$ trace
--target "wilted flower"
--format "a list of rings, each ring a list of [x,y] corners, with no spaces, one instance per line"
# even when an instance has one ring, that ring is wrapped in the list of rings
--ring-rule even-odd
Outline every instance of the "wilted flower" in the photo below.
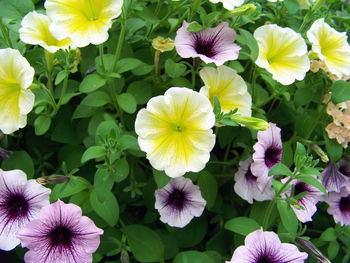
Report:
[[[147,152],[147,158],[155,169],[160,170],[164,170],[167,175],[171,177],[177,177],[182,175],[189,171],[198,172],[204,168],[210,157],[210,152],[214,146],[215,142],[215,136],[211,129],[214,125],[215,121],[215,117],[209,100],[201,94],[187,88],[182,88],[174,87],[167,90],[163,96],[158,96],[151,99],[148,103],[146,109],[141,109],[137,115],[135,125],[135,130],[138,135],[138,140],[141,150]]]
[[[316,20],[308,31],[307,36],[309,40],[312,44],[312,51],[318,55],[319,59],[325,62],[328,68],[331,73],[336,75],[341,78],[345,75],[350,75],[350,47],[347,40],[346,32],[339,33],[333,28],[324,22],[324,18],[319,18],[321,19]]]
[[[251,116],[251,109],[252,101],[251,96],[248,91],[245,82],[242,77],[237,74],[236,71],[226,66],[222,65],[216,69],[211,67],[205,67],[200,70],[200,75],[205,85],[201,88],[199,92],[207,97],[210,101],[213,107],[214,105],[214,98],[215,94],[218,98],[221,106],[222,111],[226,113],[236,108],[238,109],[237,114],[247,116]]]
[[[193,184],[191,180],[187,178],[181,177],[177,177],[179,178],[174,178],[164,187],[155,191],[155,196],[156,200],[155,207],[158,211],[160,215],[160,220],[164,223],[166,223],[174,227],[179,227],[181,228],[185,226],[191,221],[193,217],[199,217],[203,213],[206,203],[201,194],[199,187]]]
[[[240,47],[234,43],[236,36],[234,29],[228,27],[228,22],[221,22],[216,28],[207,28],[198,32],[194,33],[187,31],[189,24],[184,20],[182,27],[178,29],[175,39],[175,45],[177,52],[181,57],[185,58],[194,57],[192,58],[199,57],[206,63],[214,62],[218,67],[227,61],[237,59],[239,53]]]
[[[271,200],[273,199],[275,193],[272,187],[271,179],[268,184],[263,191],[260,191],[257,182],[257,177],[252,174],[250,169],[252,161],[249,157],[248,159],[239,163],[239,169],[235,175],[235,182],[234,189],[237,194],[243,199],[247,201],[248,203],[252,204],[254,199],[258,201]]]
[[[287,243],[281,243],[281,242],[277,234],[260,229],[253,232],[246,236],[245,241],[245,245],[239,247],[235,250],[233,255],[230,261],[226,261],[226,263],[256,263],[267,262],[290,263],[303,263],[308,258],[308,254],[303,252],[299,252],[298,248],[294,245]]]
[[[277,163],[281,162],[282,154],[282,150],[281,129],[274,124],[275,123],[270,123],[270,127],[264,131],[258,131],[258,136],[257,134],[258,142],[254,146],[255,153],[253,155],[253,162],[251,165],[251,170],[253,174],[259,178],[257,180],[259,189],[263,191],[268,182],[272,179],[268,175],[271,168]]]
[[[0,157],[6,159],[4,158],[9,158],[13,153],[12,151],[4,149],[0,147]]]
[[[152,40],[152,44],[153,48],[160,51],[161,52],[170,51],[174,49],[174,40],[170,39],[171,38],[166,38],[166,39],[160,36],[158,36]]]
[[[328,200],[325,201],[329,204],[329,206],[327,212],[333,216],[336,223],[340,222],[342,226],[343,225],[350,225],[350,190],[344,187],[343,186],[340,193],[332,192],[329,193]]]
[[[312,217],[315,212],[317,211],[317,209],[316,205],[320,199],[323,195],[323,193],[315,187],[313,186],[298,180],[293,180],[290,185],[294,185],[294,196],[296,196],[304,192],[307,192],[307,194],[301,198],[297,199],[298,205],[302,208],[297,208],[293,206],[291,206],[299,220],[304,223],[310,221],[312,221]],[[281,180],[282,183],[286,183],[289,178],[285,178]],[[289,189],[285,192],[287,195],[291,195],[291,189]]]
[[[50,20],[46,15],[40,14],[34,11],[24,16],[22,20],[21,25],[22,26],[19,30],[20,37],[21,41],[22,41],[28,44],[35,45],[39,45],[41,46],[51,53],[55,53],[58,49],[67,49],[71,43],[71,39],[67,38],[61,40],[57,40],[51,33],[49,29],[50,24]]]
[[[346,177],[345,175],[341,173],[340,168],[338,169],[335,164],[334,164],[330,162],[327,166],[322,173],[322,183],[328,192],[340,192],[342,187],[349,187],[350,189],[350,178]]]
[[[17,235],[21,241],[22,247],[26,247],[30,250],[24,256],[24,261],[28,263],[60,262],[71,263],[81,263],[92,262],[92,254],[98,248],[100,241],[99,236],[103,234],[103,230],[96,227],[93,221],[86,216],[82,216],[82,212],[80,207],[74,204],[66,204],[59,200],[52,204],[43,207],[37,219],[33,220],[23,229]]]
[[[236,7],[241,6],[244,2],[244,0],[210,0],[210,2],[215,3],[222,2],[224,8],[228,10],[232,10]]]
[[[27,114],[32,110],[34,103],[34,95],[28,88],[32,83],[34,75],[34,70],[30,65],[26,59],[22,56],[18,50],[8,48],[6,49],[0,49],[0,103],[1,107],[0,112],[0,129],[3,133],[8,134],[26,126],[27,122]]]
[[[258,43],[259,49],[259,55],[255,63],[260,67],[265,69],[272,74],[272,78],[284,85],[289,85],[298,80],[303,80],[310,67],[310,62],[307,53],[307,46],[301,35],[289,28],[282,28],[274,24],[261,26],[254,31],[254,36]]]
[[[19,170],[4,171],[0,169],[0,249],[5,250],[11,250],[17,246],[21,241],[16,237],[16,233],[23,228],[24,228],[27,223],[37,217],[39,212],[42,207],[49,204],[49,197],[51,190],[40,185],[34,180],[27,180],[26,175],[23,171]]]
[[[103,43],[108,39],[108,30],[112,25],[112,20],[120,15],[123,3],[123,0],[98,0],[94,1],[86,0],[75,1],[67,0],[46,0],[45,6],[47,14],[51,21],[50,28],[51,33],[58,39],[61,40],[69,37],[75,46],[80,47],[86,46],[90,43],[96,45]]]

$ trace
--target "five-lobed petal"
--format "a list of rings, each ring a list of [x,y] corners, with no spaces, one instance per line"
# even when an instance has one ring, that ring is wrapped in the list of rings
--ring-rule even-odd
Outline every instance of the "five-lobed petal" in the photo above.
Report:
[[[135,125],[135,130],[138,135],[138,140],[141,150],[147,153],[147,157],[154,168],[158,170],[164,170],[167,175],[171,177],[177,177],[182,175],[189,171],[197,172],[203,169],[208,161],[210,156],[210,152],[214,146],[215,142],[215,136],[211,129],[214,125],[215,119],[210,102],[206,97],[195,91],[185,88],[173,87],[166,91],[164,95],[155,97],[148,102],[146,109],[141,109],[137,115]]]
[[[310,62],[307,53],[307,47],[305,42],[301,35],[289,28],[283,28],[274,24],[261,26],[254,31],[254,36],[258,43],[259,49],[259,55],[255,63],[260,67],[265,69],[272,74],[272,78],[284,85],[289,85],[295,82],[295,80],[303,80],[310,67]]]

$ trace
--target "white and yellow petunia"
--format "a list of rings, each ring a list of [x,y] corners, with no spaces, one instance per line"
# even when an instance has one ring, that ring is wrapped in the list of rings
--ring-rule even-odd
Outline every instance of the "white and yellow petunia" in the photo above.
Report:
[[[251,109],[252,101],[251,96],[247,90],[247,87],[242,77],[237,74],[236,71],[226,66],[222,65],[216,69],[211,67],[205,67],[200,71],[200,75],[205,85],[200,89],[200,93],[206,96],[210,101],[213,107],[214,103],[214,98],[215,94],[218,98],[221,106],[222,111],[226,113],[237,108],[238,110],[237,114],[247,116],[251,116]]]
[[[50,23],[50,19],[46,15],[40,14],[34,11],[24,16],[21,23],[21,28],[19,29],[20,39],[25,43],[33,45],[40,45],[50,53],[54,53],[60,49],[67,49],[71,43],[71,41],[68,37],[61,40],[57,40],[51,33],[49,29]]]
[[[61,40],[68,37],[72,39],[73,44],[78,47],[82,47],[86,46],[90,43],[96,45],[103,43],[108,39],[108,30],[112,24],[112,20],[120,15],[123,3],[123,0],[46,0],[45,5],[46,11],[48,16],[51,20],[50,31],[57,39]]]
[[[164,170],[167,175],[171,177],[179,177],[190,171],[194,172],[198,172],[204,168],[210,157],[210,152],[214,146],[215,142],[215,136],[211,129],[215,123],[215,117],[213,113],[212,107],[208,99],[198,92],[185,88],[173,87],[166,91],[164,95],[152,98],[148,103],[146,109],[141,109],[137,115],[135,125],[135,130],[138,135],[138,140],[141,150],[147,153],[147,158],[155,169],[160,170]]]
[[[307,33],[307,37],[312,44],[312,51],[317,54],[319,59],[325,62],[326,65],[330,72],[341,78],[345,75],[350,75],[350,47],[347,41],[347,37],[345,32],[340,33],[326,23],[324,21],[324,17],[315,21]]]
[[[8,134],[26,126],[27,120],[27,114],[32,110],[34,103],[34,95],[28,88],[32,83],[34,75],[34,70],[30,65],[26,59],[22,56],[18,50],[8,48],[6,49],[0,49],[0,106],[1,104],[0,112],[0,129],[3,133]]]
[[[265,69],[272,74],[272,78],[284,85],[289,85],[295,82],[295,80],[303,80],[310,67],[310,62],[307,53],[307,46],[302,36],[289,28],[283,28],[274,24],[261,26],[254,31],[254,36],[258,43],[259,49],[259,55],[255,63],[260,67]]]

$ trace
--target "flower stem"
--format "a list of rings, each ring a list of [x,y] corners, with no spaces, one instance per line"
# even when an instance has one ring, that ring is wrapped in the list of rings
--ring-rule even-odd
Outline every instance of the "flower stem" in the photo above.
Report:
[[[105,64],[104,65],[104,60],[103,55],[104,57],[103,43],[99,45],[99,46],[100,62],[102,67],[104,71],[106,71]]]
[[[160,52],[161,51],[157,50],[155,52],[154,60],[155,72],[155,76],[157,76],[159,72],[159,64]]]
[[[62,89],[60,97],[55,110],[54,112],[54,116],[55,115],[61,106],[62,104],[63,98],[65,94],[67,87],[68,83],[68,79],[69,75],[68,73],[64,80]]]
[[[112,72],[115,72],[117,67],[117,63],[119,59],[120,55],[124,40],[125,32],[125,22],[126,22],[124,6],[122,10],[121,25],[121,30],[120,35],[118,41],[118,43],[115,55],[112,70]]]
[[[199,5],[201,1],[202,0],[195,0],[192,6],[191,11],[188,17],[188,21],[189,23],[192,19],[194,12],[197,8]]]
[[[9,36],[9,31],[7,27],[5,27],[5,25],[3,23],[1,17],[0,20],[0,26],[3,37],[5,38],[7,42],[9,47],[12,48],[13,48],[13,46],[11,40]]]
[[[327,104],[323,104],[323,105],[319,107],[319,111],[317,116],[314,121],[312,126],[308,133],[306,134],[305,139],[309,139],[309,138],[311,135],[314,129],[316,128],[317,124],[319,124],[319,121],[324,112],[324,111],[327,106]]]
[[[48,85],[47,85],[50,92],[53,93],[52,73],[53,66],[53,62],[54,54],[49,52],[46,49],[45,51],[45,57],[47,69],[48,81]]]

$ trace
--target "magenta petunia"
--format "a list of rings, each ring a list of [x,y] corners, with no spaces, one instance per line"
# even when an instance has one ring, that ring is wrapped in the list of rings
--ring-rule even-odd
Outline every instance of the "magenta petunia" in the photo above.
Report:
[[[17,235],[21,241],[22,247],[26,247],[30,250],[25,254],[24,259],[26,263],[85,263],[92,262],[92,253],[96,251],[100,242],[100,237],[103,233],[102,229],[96,227],[93,221],[87,217],[82,215],[82,211],[80,207],[74,204],[66,204],[59,200],[54,203],[43,207],[38,218],[32,221],[23,229]]]
[[[330,205],[327,211],[327,212],[332,215],[336,223],[340,222],[342,226],[343,225],[350,225],[350,190],[344,187],[343,186],[340,193],[332,192],[329,193],[328,200],[325,201]]]
[[[253,232],[246,236],[244,246],[241,246],[236,249],[230,261],[226,261],[226,263],[259,263],[263,262],[280,263],[303,263],[308,257],[308,253],[300,252],[296,246],[291,244],[281,242],[277,234],[260,229]]]
[[[183,58],[198,57],[206,63],[214,63],[218,66],[224,64],[224,62],[237,59],[239,54],[241,47],[234,43],[236,36],[235,30],[229,27],[227,22],[223,22],[214,28],[207,28],[198,32],[192,33],[187,30],[189,24],[184,20],[182,27],[178,29],[175,39],[175,46],[178,54]]]
[[[297,200],[298,204],[303,208],[299,209],[295,208],[297,207],[291,206],[299,220],[300,221],[304,223],[310,221],[312,221],[312,217],[313,215],[317,210],[316,204],[320,201],[324,194],[314,186],[310,185],[298,180],[294,180],[290,183],[295,186],[294,195],[295,196],[303,192],[308,192],[305,196]],[[291,192],[291,188],[285,192],[285,193],[290,196]],[[289,178],[289,177],[281,180],[282,183],[286,183],[286,182]]]
[[[348,170],[348,166],[347,162],[341,161],[339,164],[339,168],[334,164],[330,162],[327,166],[322,173],[322,183],[328,192],[340,192],[342,187],[346,187],[350,189],[350,179],[348,176],[347,178]]]
[[[277,163],[281,162],[282,154],[282,150],[281,129],[274,124],[275,123],[270,123],[270,127],[264,131],[258,131],[257,137],[258,141],[254,146],[255,153],[253,155],[253,162],[251,166],[251,170],[253,174],[259,178],[257,180],[260,190],[263,190],[271,179],[268,176],[269,170]]]
[[[155,207],[158,211],[160,215],[160,220],[164,223],[166,223],[171,226],[181,228],[187,225],[191,221],[193,217],[199,217],[203,212],[206,205],[206,201],[202,197],[199,187],[193,184],[191,180],[187,178],[182,177],[174,178],[164,187],[155,191],[155,199],[156,197]]]
[[[24,228],[27,223],[37,217],[42,207],[49,204],[49,197],[51,190],[42,186],[34,180],[27,180],[26,175],[23,171],[19,170],[4,171],[0,169],[0,250],[11,250],[20,244],[20,240],[16,237],[16,233],[23,228]]]
[[[234,189],[237,194],[243,199],[247,201],[248,203],[252,204],[254,199],[258,201],[271,200],[273,199],[275,193],[273,187],[272,189],[272,184],[271,180],[262,192],[258,187],[257,181],[257,177],[252,174],[250,169],[252,161],[249,157],[248,159],[239,163],[239,169],[235,175],[235,182]]]

